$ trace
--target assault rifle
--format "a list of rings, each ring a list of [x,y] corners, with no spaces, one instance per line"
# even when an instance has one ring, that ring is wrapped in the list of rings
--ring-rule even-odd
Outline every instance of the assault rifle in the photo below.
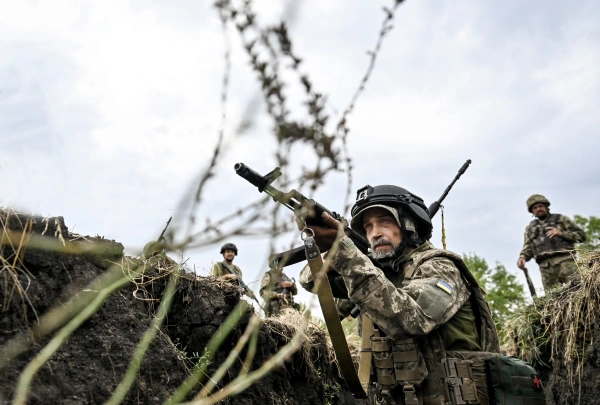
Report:
[[[326,212],[344,225],[344,233],[351,239],[361,252],[367,254],[369,247],[368,241],[355,231],[349,227],[346,220],[340,215],[335,212],[329,210],[316,201],[305,196],[301,193],[295,190],[285,193],[272,186],[271,183],[282,175],[279,166],[267,174],[263,176],[242,163],[237,163],[234,167],[237,174],[258,188],[259,192],[264,192],[273,198],[273,200],[282,204],[303,218],[307,225],[326,226],[321,217],[322,213]],[[274,260],[275,265],[283,267],[297,263],[306,260],[304,245],[291,250],[276,254]]]
[[[282,174],[279,167],[267,174],[263,176],[242,163],[237,163],[234,167],[236,173],[258,188],[259,192],[264,192],[271,196],[273,200],[282,204],[304,218],[307,225],[325,226],[321,218],[322,213],[326,212],[339,221],[344,225],[344,232],[354,243],[362,253],[367,254],[370,247],[368,241],[349,227],[346,220],[338,214],[329,210],[314,200],[306,197],[295,189],[286,194],[270,185]],[[306,260],[304,245],[291,250],[275,254],[275,264],[283,267],[297,263]],[[467,169],[472,162],[469,158],[459,170],[457,174],[440,198],[431,204],[428,209],[430,218],[434,216],[440,208],[442,203],[455,183]]]
[[[257,305],[264,311],[264,309],[260,304],[255,295],[250,288],[246,285],[238,274],[236,274],[224,261],[220,263],[225,269],[227,272],[231,274],[236,276],[239,284],[240,288],[244,289],[245,294],[247,295],[255,301],[256,301]]]

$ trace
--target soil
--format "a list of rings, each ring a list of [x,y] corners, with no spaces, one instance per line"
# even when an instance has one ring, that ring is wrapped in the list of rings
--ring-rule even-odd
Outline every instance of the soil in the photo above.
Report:
[[[565,364],[558,358],[554,358],[553,369],[545,386],[547,402],[548,405],[563,405],[580,404],[585,405],[600,404],[600,326],[596,324],[592,336],[592,343],[588,344],[585,351],[585,364],[580,380],[575,382],[574,387],[568,382]]]
[[[132,283],[115,293],[85,322],[35,375],[28,396],[27,404],[101,404],[108,399],[123,377],[138,343],[150,324],[168,279],[163,277],[148,282],[142,292]],[[5,244],[0,252],[4,260],[0,281],[2,310],[0,314],[0,350],[4,351],[12,339],[32,339],[31,329],[50,308],[63,305],[99,276],[105,273],[111,264],[122,259],[123,245],[100,237],[84,237],[70,233],[62,217],[47,219],[20,214],[0,212],[5,229],[22,230],[29,218],[34,220],[31,232],[51,238],[64,240],[66,245],[101,244],[107,248],[104,256],[86,254],[56,253],[28,248],[20,252],[16,266],[11,266],[17,256],[15,250]],[[159,404],[168,399],[190,373],[190,369],[204,352],[209,340],[240,300],[238,288],[209,278],[182,275],[167,318],[145,356],[136,379],[123,404]],[[338,377],[331,358],[332,354],[324,333],[319,333],[307,351],[300,350],[281,366],[238,395],[228,398],[222,403],[235,404],[364,404],[368,402],[354,399]],[[293,328],[277,322],[263,321],[260,327],[257,350],[252,369],[257,369],[288,342],[293,334]],[[0,371],[0,404],[11,401],[21,372],[49,341],[51,334],[23,352]],[[222,346],[209,367],[209,375],[221,365],[245,329],[253,310],[249,305],[246,313]],[[244,351],[217,389],[237,376],[245,356]],[[191,399],[199,391],[197,387],[187,398]],[[21,292],[16,288],[15,277],[20,282]]]
[[[587,325],[588,331],[584,334],[582,329],[577,339],[578,347],[577,351],[583,355],[583,366],[580,374],[577,373],[571,382],[566,369],[574,365],[565,363],[563,359],[563,351],[562,347],[566,347],[566,343],[560,347],[566,336],[561,337],[557,352],[552,356],[550,345],[546,345],[541,355],[542,361],[549,366],[538,364],[534,365],[544,383],[547,405],[571,405],[575,404],[588,405],[595,405],[600,404],[600,324],[596,323],[592,325]]]
[[[143,289],[131,283],[113,294],[68,340],[35,375],[28,396],[27,404],[102,404],[109,398],[125,374],[138,343],[150,324],[166,286],[167,277],[147,278],[158,274],[156,269],[147,272]],[[0,219],[4,229],[20,231],[32,218],[31,233],[64,242],[69,253],[57,253],[31,248],[17,252],[7,244],[0,245],[0,255],[3,259],[0,271],[0,350],[3,357],[9,342],[19,339],[34,339],[32,333],[40,318],[50,309],[64,305],[77,294],[83,294],[93,280],[106,273],[110,265],[123,259],[123,246],[117,242],[98,237],[85,237],[70,233],[62,217],[44,218],[0,211]],[[182,273],[169,314],[143,360],[135,382],[122,403],[129,404],[159,404],[165,402],[190,374],[190,370],[203,354],[210,339],[241,299],[237,287],[209,278],[193,277]],[[222,401],[229,404],[342,404],[367,404],[367,401],[354,399],[339,377],[332,358],[332,350],[323,332],[317,331],[311,337],[313,343],[294,354],[289,360],[241,393]],[[535,365],[544,383],[548,405],[585,404],[600,404],[600,325],[595,324],[585,340],[585,361],[581,377],[572,383],[567,380],[566,367],[559,358],[552,358],[548,348],[541,356],[552,368]],[[258,368],[290,341],[295,327],[271,320],[263,320],[259,330],[257,350],[251,369]],[[0,405],[12,401],[18,380],[23,370],[49,341],[51,334],[30,347],[0,370]],[[254,309],[249,305],[241,320],[221,347],[208,369],[210,375],[222,364],[244,331]],[[246,355],[244,351],[216,389],[221,388],[237,376]],[[89,245],[105,247],[102,255],[85,253]],[[195,388],[186,399],[191,399],[200,389]],[[16,288],[15,278],[22,288]]]

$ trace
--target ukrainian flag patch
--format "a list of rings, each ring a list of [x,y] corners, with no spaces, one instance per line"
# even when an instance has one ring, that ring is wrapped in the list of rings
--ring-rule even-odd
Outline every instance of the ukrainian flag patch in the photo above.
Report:
[[[451,294],[453,289],[452,288],[451,286],[442,280],[438,280],[436,286],[443,290],[449,294]]]

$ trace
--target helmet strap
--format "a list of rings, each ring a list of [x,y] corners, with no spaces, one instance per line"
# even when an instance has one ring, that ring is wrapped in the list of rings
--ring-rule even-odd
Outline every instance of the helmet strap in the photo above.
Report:
[[[402,243],[405,243],[408,247],[415,248],[421,245],[424,242],[419,238],[414,239],[410,236],[412,236],[412,231],[410,235],[408,230],[407,232],[405,223],[405,219],[403,215],[400,215],[400,226],[402,234]]]

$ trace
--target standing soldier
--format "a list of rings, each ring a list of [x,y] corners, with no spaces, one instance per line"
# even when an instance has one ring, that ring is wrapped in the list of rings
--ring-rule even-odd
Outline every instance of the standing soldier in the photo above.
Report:
[[[569,218],[560,214],[550,214],[549,210],[550,202],[543,195],[535,194],[527,198],[527,208],[536,218],[526,227],[524,244],[516,266],[525,271],[525,263],[533,257],[539,265],[544,289],[548,289],[557,284],[566,282],[571,275],[575,273],[576,269],[573,257],[574,243],[585,242],[586,238],[585,232],[580,228]]]
[[[295,282],[291,279],[283,272],[281,267],[271,263],[271,269],[263,276],[259,293],[265,302],[264,308],[266,316],[277,316],[282,309],[287,308],[293,308],[298,309],[297,304],[294,303],[293,296],[297,294],[297,288]]]
[[[236,281],[242,278],[242,271],[238,266],[233,264],[233,261],[238,252],[237,246],[232,243],[225,243],[221,248],[220,252],[223,256],[224,260],[221,262],[217,262],[213,263],[210,269],[210,275],[224,281]],[[231,270],[234,274],[228,271],[227,267]]]

